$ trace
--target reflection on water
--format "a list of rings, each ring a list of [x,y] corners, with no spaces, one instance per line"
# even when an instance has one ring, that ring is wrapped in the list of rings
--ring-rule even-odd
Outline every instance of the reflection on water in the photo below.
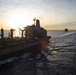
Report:
[[[51,54],[57,54],[59,52],[57,51],[52,51]]]

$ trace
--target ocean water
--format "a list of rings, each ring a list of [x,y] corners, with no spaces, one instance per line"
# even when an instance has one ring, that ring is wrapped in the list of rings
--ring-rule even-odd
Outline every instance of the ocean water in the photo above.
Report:
[[[42,51],[41,53],[36,55],[37,56],[31,57],[34,55],[30,53],[26,53],[21,56],[17,57],[10,58],[5,60],[0,61],[0,75],[76,75],[76,31],[74,30],[66,32],[60,30],[58,31],[50,31],[50,30],[47,32],[48,36],[51,36],[50,42],[48,47],[47,49]]]

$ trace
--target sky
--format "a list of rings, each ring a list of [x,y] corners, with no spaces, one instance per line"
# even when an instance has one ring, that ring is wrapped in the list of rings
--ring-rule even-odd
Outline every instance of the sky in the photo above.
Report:
[[[42,27],[43,27],[48,30],[65,30],[63,29],[67,28],[71,30],[76,30],[76,0],[0,0],[0,28],[8,29],[13,28],[23,27],[27,25],[31,25],[33,24],[33,20],[35,17],[40,20],[41,26]]]

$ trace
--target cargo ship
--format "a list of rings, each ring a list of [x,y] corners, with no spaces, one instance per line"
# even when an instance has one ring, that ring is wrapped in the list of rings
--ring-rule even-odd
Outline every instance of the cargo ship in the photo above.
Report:
[[[44,28],[40,27],[40,22],[37,18],[35,21],[34,19],[34,24],[33,25],[24,27],[24,29],[22,30],[19,28],[20,29],[22,33],[20,34],[22,35],[21,38],[17,37],[13,37],[14,34],[12,33],[16,30],[12,29],[10,29],[10,36],[7,38],[4,37],[4,31],[3,27],[1,30],[1,34],[0,37],[1,35],[0,44],[0,60],[12,57],[21,55],[22,54],[29,51],[29,52],[38,53],[36,52],[41,52],[41,48],[46,48],[49,42],[49,40],[51,37],[52,36],[47,36],[47,32]]]

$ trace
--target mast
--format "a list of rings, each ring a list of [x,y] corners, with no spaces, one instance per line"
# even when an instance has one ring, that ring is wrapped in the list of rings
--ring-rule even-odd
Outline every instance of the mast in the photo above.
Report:
[[[4,32],[3,25],[3,21],[0,22],[2,22],[1,25],[1,40],[5,39],[4,38]],[[2,20],[2,19],[1,18],[1,20]]]
[[[35,25],[36,17],[32,20],[34,21],[34,25]]]
[[[5,29],[1,28],[1,40],[5,39],[4,38],[4,30]]]
[[[13,41],[13,32],[16,30],[14,29],[10,29],[11,34],[11,38]]]

